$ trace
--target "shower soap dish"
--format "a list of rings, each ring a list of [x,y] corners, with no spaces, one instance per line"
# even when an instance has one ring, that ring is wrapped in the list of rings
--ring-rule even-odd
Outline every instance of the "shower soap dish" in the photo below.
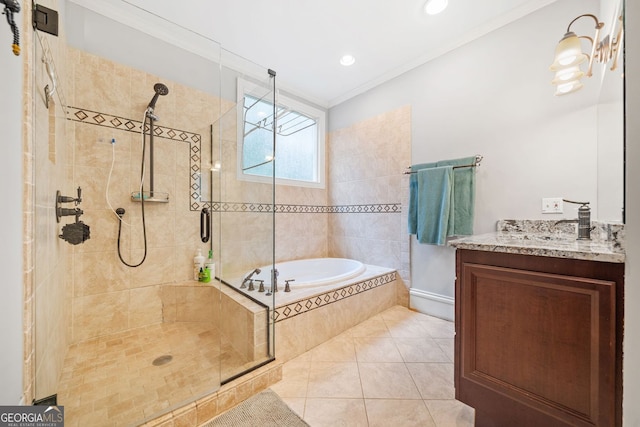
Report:
[[[142,194],[144,198],[144,202],[152,202],[169,203],[169,193],[165,192],[151,191],[153,192],[147,191],[143,191]],[[140,192],[136,191],[131,193],[131,201],[141,202]]]

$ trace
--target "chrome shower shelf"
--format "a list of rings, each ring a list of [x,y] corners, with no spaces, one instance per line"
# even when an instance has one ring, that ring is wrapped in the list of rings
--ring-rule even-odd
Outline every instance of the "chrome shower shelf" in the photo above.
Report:
[[[145,191],[142,193],[144,198],[144,202],[150,202],[169,203],[169,193],[165,192],[161,192],[155,191],[151,192]],[[140,191],[136,192],[131,192],[131,200],[136,202],[140,202],[142,200],[140,196]]]

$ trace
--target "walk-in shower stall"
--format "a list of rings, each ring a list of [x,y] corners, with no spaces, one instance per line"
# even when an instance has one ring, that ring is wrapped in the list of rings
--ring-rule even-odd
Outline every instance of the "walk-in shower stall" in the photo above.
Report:
[[[66,421],[75,425],[139,424],[216,391],[228,382],[274,360],[273,298],[268,303],[237,292],[238,285],[261,285],[246,278],[255,268],[274,265],[274,145],[276,72],[244,60],[212,41],[127,3],[129,14],[117,22],[93,3],[87,6],[73,0],[54,4],[60,13],[60,35],[35,32],[31,57],[31,87],[32,156],[29,162],[34,191],[27,203],[33,239],[31,316],[33,401],[64,404]],[[210,282],[198,282],[193,260],[198,252],[215,264]],[[75,221],[87,225],[85,238],[72,242],[60,238],[62,227]],[[56,220],[56,204],[74,212]],[[251,133],[251,146],[244,144]]]

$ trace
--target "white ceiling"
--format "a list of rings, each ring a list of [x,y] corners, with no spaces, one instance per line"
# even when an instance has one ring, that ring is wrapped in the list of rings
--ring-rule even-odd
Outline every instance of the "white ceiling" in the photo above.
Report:
[[[440,15],[430,16],[423,12],[424,0],[181,0],[122,0],[116,3],[111,1],[100,9],[111,11],[112,17],[125,16],[132,6],[142,9],[216,41],[225,49],[263,66],[277,71],[278,86],[324,107],[331,107],[411,69],[557,0],[449,0],[449,7]],[[347,68],[339,64],[340,57],[346,53],[354,55],[357,63]],[[78,4],[103,3],[108,0],[71,0]]]

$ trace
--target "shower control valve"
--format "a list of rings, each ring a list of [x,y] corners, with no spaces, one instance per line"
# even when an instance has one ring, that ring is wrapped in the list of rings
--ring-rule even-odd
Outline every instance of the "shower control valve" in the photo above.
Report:
[[[60,207],[62,203],[67,203],[74,202],[77,207],[82,200],[82,192],[80,187],[78,187],[77,192],[77,196],[76,198],[69,196],[63,196],[59,190],[56,193],[56,207],[55,209],[57,222],[60,222],[60,218],[64,216],[76,216],[76,222],[79,222],[79,217],[83,214],[82,210],[78,208],[72,209]]]
[[[58,237],[73,245],[77,245],[83,243],[90,238],[90,227],[79,220],[80,216],[83,214],[83,210],[78,207],[72,208],[65,208],[61,207],[61,203],[66,203],[75,202],[76,207],[82,201],[81,192],[81,188],[78,186],[77,193],[77,197],[75,198],[68,196],[62,196],[60,191],[56,191],[55,209],[56,219],[59,224],[60,218],[66,216],[75,216],[75,222],[62,226],[62,233],[58,235]]]
[[[64,203],[75,202],[76,206],[77,205],[82,202],[82,196],[81,198],[82,192],[81,187],[78,187],[77,192],[77,196],[78,197],[74,198],[70,196],[62,196],[60,192],[58,190],[57,195],[57,203]]]
[[[77,222],[79,218],[83,213],[82,209],[76,208],[71,209],[67,208],[58,208],[57,211],[57,215],[58,217],[67,216],[76,216],[76,222]]]

